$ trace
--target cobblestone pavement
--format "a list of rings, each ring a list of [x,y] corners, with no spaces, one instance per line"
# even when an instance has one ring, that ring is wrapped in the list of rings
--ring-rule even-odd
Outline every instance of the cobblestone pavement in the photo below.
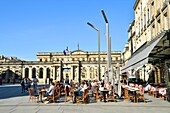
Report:
[[[142,103],[144,102],[137,103],[127,102],[119,100],[118,102],[109,102],[105,103],[101,102],[100,101],[96,103],[84,104],[78,103],[80,104],[73,104],[70,102],[65,102],[67,103],[62,102],[52,103],[47,104],[43,103],[38,103],[30,101],[29,100],[28,102],[29,98],[28,94],[18,95],[13,97],[9,96],[9,98],[0,98],[0,113],[170,113],[170,102],[165,101],[160,99],[161,98],[155,98],[146,94],[145,95],[145,99],[146,97],[149,101],[146,103]],[[5,95],[1,90],[3,89],[0,86],[0,97],[2,97],[1,95]],[[17,93],[14,91],[9,91],[8,89],[9,94],[10,92]],[[7,92],[8,91],[4,92],[7,93]],[[62,101],[62,100],[63,99],[59,100]],[[18,90],[17,88],[16,91]]]

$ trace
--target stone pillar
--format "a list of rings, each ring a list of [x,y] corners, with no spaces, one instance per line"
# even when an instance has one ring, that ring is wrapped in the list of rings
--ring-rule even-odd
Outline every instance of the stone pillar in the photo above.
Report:
[[[59,78],[57,79],[61,80],[62,78],[62,67],[60,65],[59,70],[59,74],[58,72],[59,76],[58,75]]]
[[[54,70],[53,79],[56,80],[57,80],[57,66],[54,66]]]
[[[85,69],[87,69],[87,80],[90,80],[90,66],[89,66]]]
[[[35,67],[36,69],[36,76],[38,80],[39,78],[39,68]]]
[[[80,66],[77,66],[77,80],[76,81],[80,83],[81,82],[80,79],[80,74],[81,76],[80,70]]]
[[[13,71],[12,75],[12,79],[15,79],[15,68],[12,68],[12,73]]]
[[[59,80],[62,80],[63,78],[63,70],[62,72],[63,68],[62,64],[63,65],[61,60],[59,68]]]
[[[53,72],[53,78],[52,76],[53,80],[56,80],[56,66],[52,66]]]
[[[157,78],[158,76],[157,81],[159,83],[161,83],[161,70],[158,66],[157,71]]]
[[[21,67],[22,78],[26,77],[25,76],[25,67],[23,67],[25,66]]]
[[[165,61],[165,82],[167,85],[170,81],[169,80],[169,66],[168,65],[170,61],[166,60],[168,61]]]
[[[43,67],[42,66],[43,70],[43,76],[42,80],[43,78],[43,83],[45,83],[47,78],[47,68]]]
[[[59,78],[60,72],[60,67],[58,66],[56,66],[56,80],[59,81],[60,81],[60,76]]]
[[[74,66],[71,66],[71,77],[70,77],[73,81],[74,71]]]
[[[7,68],[6,71],[6,78],[5,76],[6,82],[8,82],[9,76],[9,68]]]
[[[32,68],[28,67],[29,73],[28,77],[31,79],[32,79]]]
[[[155,71],[154,75],[155,81],[153,82],[157,83],[158,79],[158,71],[157,67],[155,67]]]

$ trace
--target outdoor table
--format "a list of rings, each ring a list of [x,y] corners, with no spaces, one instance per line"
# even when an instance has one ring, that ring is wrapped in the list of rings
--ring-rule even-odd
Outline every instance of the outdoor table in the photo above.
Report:
[[[137,93],[136,92],[140,90],[137,88],[129,88],[129,91],[132,92],[133,95],[135,99],[134,100],[135,103],[137,99]]]
[[[108,94],[109,90],[105,89],[104,90],[100,90],[102,93],[103,91],[104,102],[108,102],[106,100],[106,94]]]
[[[42,100],[43,94],[44,93],[47,91],[44,89],[42,89],[39,91],[40,95],[40,102],[44,103],[43,102]]]

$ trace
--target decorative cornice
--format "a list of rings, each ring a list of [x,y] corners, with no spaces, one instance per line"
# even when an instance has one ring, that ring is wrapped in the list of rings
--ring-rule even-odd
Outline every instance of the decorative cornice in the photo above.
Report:
[[[134,25],[135,24],[135,20],[133,20],[133,21],[130,25],[129,29],[128,30],[129,33],[130,31]]]
[[[136,1],[133,8],[135,9],[133,10],[135,10],[140,0],[136,0]]]

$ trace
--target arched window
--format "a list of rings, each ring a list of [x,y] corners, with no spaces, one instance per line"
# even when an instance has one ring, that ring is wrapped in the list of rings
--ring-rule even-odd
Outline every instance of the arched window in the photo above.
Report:
[[[90,72],[94,71],[93,70],[92,66],[91,68],[90,66]]]
[[[39,73],[39,78],[43,78],[43,68],[40,68]]]
[[[90,78],[92,78],[92,73],[90,73]]]
[[[29,76],[29,69],[27,68],[25,68],[25,78],[28,78]]]
[[[46,73],[47,71],[46,75],[46,78],[50,78],[50,69],[48,67]]]
[[[32,78],[35,78],[36,76],[36,68],[33,68],[32,71]]]

